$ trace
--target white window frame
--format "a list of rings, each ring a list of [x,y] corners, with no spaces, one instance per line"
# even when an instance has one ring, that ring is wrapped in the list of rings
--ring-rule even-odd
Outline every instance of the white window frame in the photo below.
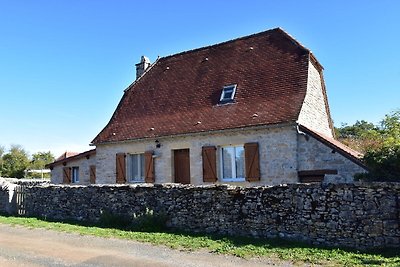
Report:
[[[223,87],[220,98],[220,103],[228,103],[233,101],[235,96],[237,85],[238,84],[231,84],[233,85],[228,85]],[[230,98],[225,97],[226,92],[231,89],[233,89],[232,94]]]
[[[79,167],[77,166],[73,166],[71,169],[71,182],[74,183],[79,183]]]
[[[144,161],[145,163],[144,153],[128,153],[127,158],[127,162],[126,166],[127,170],[127,176],[129,183],[144,183],[145,181],[145,166],[142,166],[140,159],[143,158],[143,165],[145,165]],[[140,178],[139,180],[134,178],[131,171],[132,165],[133,163],[132,156],[137,156],[137,161],[136,163],[138,167],[137,166],[138,173],[136,174],[139,174]],[[142,167],[143,169],[143,176],[141,175],[142,171]]]
[[[245,177],[235,177],[237,176],[236,171],[236,151],[234,154],[235,158],[234,159],[231,163],[232,172],[234,175],[234,177],[228,178],[224,178],[224,174],[223,169],[224,169],[223,150],[224,148],[235,147],[233,148],[239,147],[243,148],[244,151],[244,144],[240,144],[238,145],[228,145],[220,146],[218,150],[219,158],[219,169],[221,180],[225,182],[243,182],[246,180]],[[245,176],[245,157],[243,157],[244,174]]]

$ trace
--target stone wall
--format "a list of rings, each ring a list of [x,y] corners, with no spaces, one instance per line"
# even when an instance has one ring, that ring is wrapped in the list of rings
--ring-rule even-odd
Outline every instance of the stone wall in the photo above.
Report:
[[[308,134],[307,138],[303,135],[298,135],[298,168],[300,171],[307,170],[330,169],[337,170],[337,175],[329,174],[325,175],[324,182],[327,183],[349,183],[353,182],[354,175],[358,173],[364,173],[367,171],[359,165],[345,157],[338,152],[332,153],[333,150],[313,137]]]
[[[8,190],[8,189],[4,187],[0,186],[0,213],[6,213],[7,211],[8,195],[9,197]]]
[[[303,125],[309,128],[324,134],[329,137],[332,137],[332,129],[330,129],[329,120],[329,115],[326,111],[329,109],[328,104],[325,100],[323,83],[322,72],[321,70],[321,74],[311,61],[309,62],[307,89],[306,95],[299,115],[298,122]]]
[[[47,179],[24,179],[8,178],[4,178],[0,177],[0,213],[16,214],[18,213],[18,209],[21,203],[17,203],[22,199],[17,200],[16,193],[17,188],[21,189],[21,187],[41,185],[49,184],[50,181]]]
[[[81,186],[59,185],[31,186],[26,188],[25,204],[27,216],[36,216],[60,220],[70,219],[94,221],[98,220],[102,211],[131,216],[144,213],[147,209],[154,211],[154,214],[164,214],[168,218],[167,225],[174,228],[192,232],[200,232],[261,237],[277,237],[300,240],[314,244],[353,247],[361,249],[387,246],[400,248],[400,184],[388,183],[357,183],[355,184],[296,184],[267,187],[255,187],[251,188],[220,185],[200,186],[168,184],[160,185],[99,185]]]

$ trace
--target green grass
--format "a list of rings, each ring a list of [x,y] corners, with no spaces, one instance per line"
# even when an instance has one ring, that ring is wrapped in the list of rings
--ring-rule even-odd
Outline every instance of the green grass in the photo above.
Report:
[[[268,257],[300,263],[320,264],[328,266],[400,266],[400,249],[390,249],[367,252],[360,252],[352,250],[325,248],[318,248],[295,242],[290,242],[277,239],[262,239],[242,238],[224,237],[195,234],[165,232],[144,232],[132,231],[110,228],[104,228],[87,225],[79,225],[75,223],[70,223],[50,222],[34,218],[14,217],[0,216],[0,224],[18,225],[31,228],[41,228],[58,231],[109,238],[118,238],[150,243],[156,245],[163,245],[174,249],[189,250],[189,251],[203,249],[214,253],[227,254],[245,258],[258,257]]]

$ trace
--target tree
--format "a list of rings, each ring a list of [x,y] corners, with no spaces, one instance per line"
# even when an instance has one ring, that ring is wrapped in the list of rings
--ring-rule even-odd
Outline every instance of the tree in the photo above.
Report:
[[[361,120],[352,125],[348,125],[344,124],[341,128],[335,128],[336,135],[341,142],[350,147],[360,152],[365,153],[374,147],[379,146],[378,137],[380,133],[379,127],[375,126],[375,125],[364,120]]]
[[[363,159],[365,163],[369,168],[369,174],[360,175],[356,178],[373,181],[396,181],[400,182],[400,109],[390,114],[385,115],[384,119],[377,126],[364,120],[358,121],[353,125],[342,125],[342,127],[335,129],[339,140],[345,144],[359,151],[364,153]]]
[[[3,155],[2,158],[3,170],[2,175],[6,177],[19,178],[23,178],[24,176],[24,172],[28,166],[29,164],[29,160],[28,153],[19,145],[12,145],[8,153]]]
[[[54,161],[56,159],[50,151],[47,152],[38,152],[33,154],[32,156],[32,160],[29,167],[31,168],[29,169],[44,169],[46,164],[48,164]]]
[[[4,147],[2,146],[0,146],[0,177],[2,177],[3,171],[3,155],[5,151]]]
[[[32,159],[29,165],[29,169],[34,170],[41,170],[45,169],[45,165],[50,163],[54,161],[56,159],[50,151],[47,152],[39,152],[35,153],[32,155]],[[29,178],[30,177],[34,177],[38,175],[33,173],[28,173]],[[48,173],[42,175],[42,177],[47,178],[51,177],[50,176]]]
[[[395,181],[400,182],[400,110],[388,115],[382,120],[379,131],[380,133],[377,138],[376,143],[377,145],[368,149],[364,156],[364,161],[370,169],[370,173],[362,177],[362,178],[375,181]]]
[[[349,126],[345,124],[340,128],[337,128],[337,133],[340,138],[359,138],[369,134],[371,130],[375,130],[378,128],[372,123],[370,123],[364,120],[359,121],[357,120],[355,124]]]

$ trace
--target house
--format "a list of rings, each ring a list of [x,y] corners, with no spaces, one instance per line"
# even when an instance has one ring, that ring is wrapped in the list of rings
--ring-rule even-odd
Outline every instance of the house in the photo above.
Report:
[[[249,186],[304,182],[352,182],[354,174],[367,171],[360,158],[360,154],[335,140],[333,127],[323,75],[323,67],[311,52],[280,28],[276,28],[222,43],[159,58],[153,64],[144,56],[136,66],[137,79],[125,89],[124,94],[109,122],[91,143],[96,146],[95,157],[96,183],[132,183],[136,182],[167,183],[172,182],[190,184],[226,183]],[[69,165],[72,159],[62,162]]]
[[[52,163],[46,165],[51,171],[51,182],[55,184],[67,183],[78,184],[85,184],[96,183],[96,148],[82,153],[70,152],[65,152]]]

